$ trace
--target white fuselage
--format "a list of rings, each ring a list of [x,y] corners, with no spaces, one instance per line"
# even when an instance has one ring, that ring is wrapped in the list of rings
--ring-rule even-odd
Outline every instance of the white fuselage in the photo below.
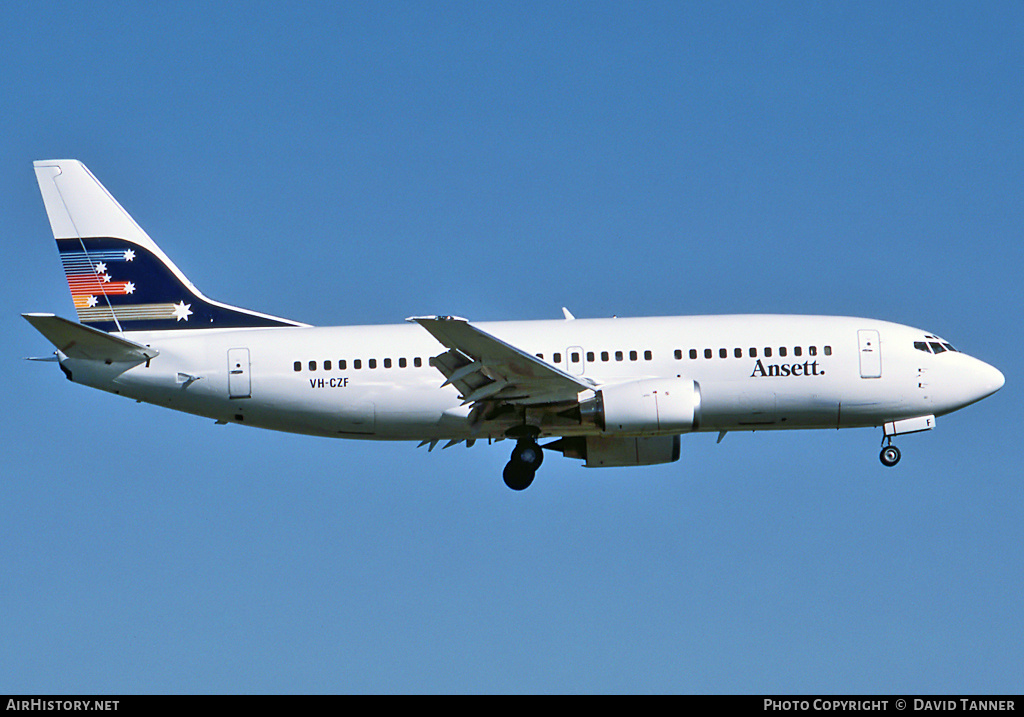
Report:
[[[951,412],[997,391],[1004,379],[996,369],[963,353],[947,350],[938,354],[915,349],[927,334],[914,328],[872,319],[818,316],[736,315],[478,323],[476,327],[599,387],[644,379],[687,378],[699,383],[700,413],[693,430],[712,431],[879,426],[889,421]],[[470,408],[429,360],[445,350],[431,335],[415,324],[402,325],[134,332],[120,335],[160,351],[148,364],[104,364],[61,357],[73,381],[136,399],[227,422],[312,435],[385,440],[452,440],[503,436],[522,416],[498,416],[474,427],[469,423]],[[549,418],[539,425],[540,435],[567,436],[601,433],[600,429],[573,418]]]

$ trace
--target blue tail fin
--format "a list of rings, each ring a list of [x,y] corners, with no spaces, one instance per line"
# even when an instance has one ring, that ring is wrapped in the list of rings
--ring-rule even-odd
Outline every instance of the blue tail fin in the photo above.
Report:
[[[108,332],[214,328],[300,326],[304,324],[227,305],[208,299],[193,285],[117,202],[84,165],[76,160],[47,160],[34,162],[37,179],[79,320],[85,325]]]

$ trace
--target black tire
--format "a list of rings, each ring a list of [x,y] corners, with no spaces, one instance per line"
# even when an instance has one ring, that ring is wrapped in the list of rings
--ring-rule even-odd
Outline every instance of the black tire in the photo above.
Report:
[[[899,461],[901,457],[899,449],[894,446],[885,446],[880,453],[880,460],[885,466],[890,467],[895,466]]]
[[[511,489],[517,491],[521,491],[527,488],[532,484],[535,474],[535,470],[528,468],[522,464],[510,461],[506,466],[503,472],[504,483]]]
[[[518,464],[535,472],[541,465],[543,461],[543,449],[534,441],[520,441],[512,452],[511,462]]]

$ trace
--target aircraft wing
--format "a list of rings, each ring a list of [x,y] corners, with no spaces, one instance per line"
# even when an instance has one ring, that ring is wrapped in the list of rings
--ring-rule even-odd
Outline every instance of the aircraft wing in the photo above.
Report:
[[[430,359],[431,365],[438,369],[447,379],[443,385],[453,384],[460,390],[464,404],[492,401],[527,406],[576,403],[580,392],[593,389],[593,385],[578,377],[573,376],[475,327],[463,318],[448,316],[413,317],[408,320],[419,324],[434,336],[448,351]]]

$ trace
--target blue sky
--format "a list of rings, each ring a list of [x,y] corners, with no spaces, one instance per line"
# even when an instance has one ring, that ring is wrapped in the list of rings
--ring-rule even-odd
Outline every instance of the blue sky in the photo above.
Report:
[[[714,3],[75,3],[6,3],[0,11],[0,213],[13,286],[0,300],[8,381],[3,396],[5,474],[0,484],[0,692],[1021,692],[1024,657],[1024,503],[1019,456],[1024,189],[1024,5],[1018,2]],[[478,320],[560,318],[563,304],[579,317],[760,312],[865,315],[926,328],[1004,371],[1002,392],[899,442],[904,460],[890,471],[878,462],[879,431],[864,430],[686,436],[678,464],[601,472],[550,456],[530,490],[514,495],[500,481],[508,445],[426,452],[408,444],[344,442],[243,429],[135,403],[68,383],[52,365],[23,362],[50,348],[18,314],[30,310],[74,314],[31,168],[33,159],[81,158],[203,292],[216,299],[319,325],[399,322],[409,315],[451,313]]]

